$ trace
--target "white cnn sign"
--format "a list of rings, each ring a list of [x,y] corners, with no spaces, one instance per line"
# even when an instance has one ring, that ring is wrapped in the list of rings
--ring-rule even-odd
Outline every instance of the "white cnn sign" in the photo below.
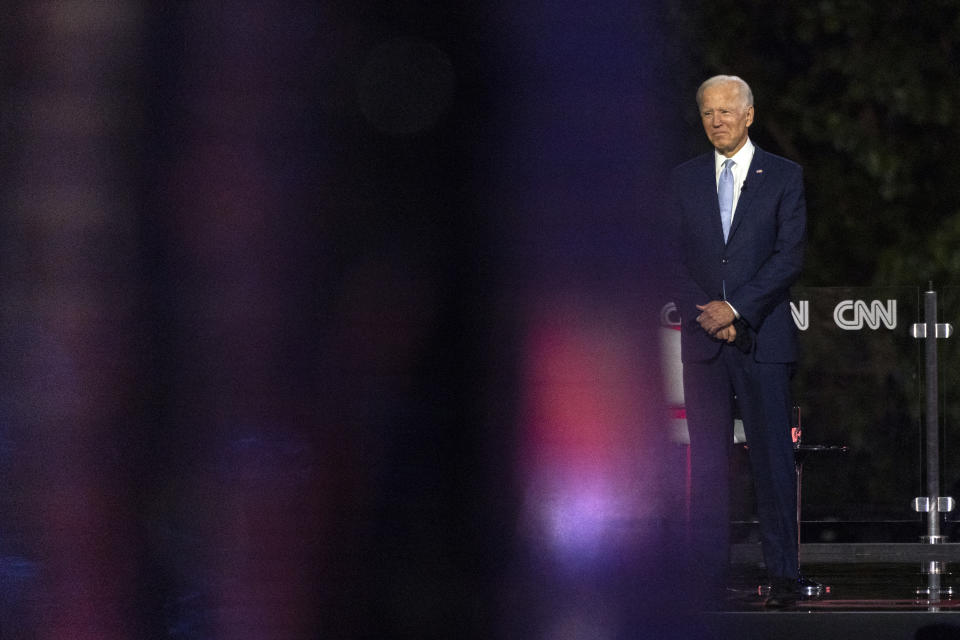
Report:
[[[838,303],[834,309],[833,317],[836,324],[839,328],[846,330],[858,330],[863,329],[864,325],[874,330],[879,329],[881,324],[888,329],[894,330],[897,325],[897,301],[893,299],[887,299],[885,304],[878,300],[873,300],[869,304],[863,300],[844,300]]]

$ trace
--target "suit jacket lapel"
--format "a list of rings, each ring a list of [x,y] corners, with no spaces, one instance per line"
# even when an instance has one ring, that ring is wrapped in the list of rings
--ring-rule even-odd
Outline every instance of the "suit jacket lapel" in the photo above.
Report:
[[[758,146],[755,151],[736,206],[728,239],[729,243],[744,219],[750,215],[750,205],[754,198],[764,177],[764,159],[765,154]],[[717,208],[719,216],[719,204]]]
[[[723,244],[723,233],[717,193],[717,183],[715,161],[713,152],[702,155],[703,161],[699,170],[703,178],[697,180],[699,192],[696,197],[705,204],[701,210],[711,212],[709,221],[704,219],[703,223],[713,230],[714,237],[718,238],[720,243]]]

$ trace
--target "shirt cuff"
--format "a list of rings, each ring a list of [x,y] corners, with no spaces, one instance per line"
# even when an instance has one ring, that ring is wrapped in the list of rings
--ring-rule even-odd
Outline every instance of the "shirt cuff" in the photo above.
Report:
[[[732,304],[727,301],[724,301],[729,307],[732,311],[737,319],[739,319],[740,315],[738,311],[734,308]]]

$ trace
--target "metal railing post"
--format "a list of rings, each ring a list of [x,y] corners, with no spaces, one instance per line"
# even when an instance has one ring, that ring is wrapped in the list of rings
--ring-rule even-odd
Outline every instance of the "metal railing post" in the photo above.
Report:
[[[913,510],[926,514],[926,535],[921,536],[921,541],[931,544],[944,543],[947,537],[941,534],[941,515],[954,509],[954,498],[940,495],[940,442],[937,340],[949,338],[952,334],[952,325],[937,323],[937,295],[931,283],[929,290],[924,293],[924,322],[913,325],[911,331],[912,337],[924,340],[925,433],[926,495],[913,500]],[[939,602],[941,595],[952,595],[952,588],[942,586],[940,579],[943,572],[943,563],[934,560],[923,567],[928,576],[928,586],[917,590],[918,595],[924,595],[932,602]]]

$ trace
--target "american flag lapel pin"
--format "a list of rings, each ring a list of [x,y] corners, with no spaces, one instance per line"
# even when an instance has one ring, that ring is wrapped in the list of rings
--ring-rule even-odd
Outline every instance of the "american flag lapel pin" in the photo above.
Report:
[[[763,173],[763,169],[756,169],[756,173],[758,174],[762,174]]]

